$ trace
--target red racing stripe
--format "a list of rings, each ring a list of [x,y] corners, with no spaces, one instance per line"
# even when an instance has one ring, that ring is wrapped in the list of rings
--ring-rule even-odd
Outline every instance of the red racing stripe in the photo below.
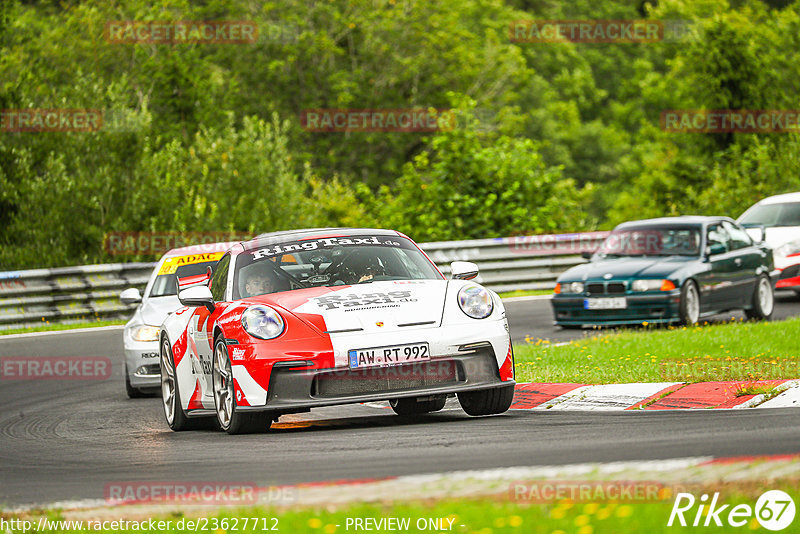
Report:
[[[760,385],[766,385],[777,386],[787,380],[771,380],[758,382],[748,381],[714,382],[707,382],[690,384],[661,399],[646,407],[646,410],[716,408],[732,408],[751,399],[754,395],[736,396],[737,392],[745,386]]]

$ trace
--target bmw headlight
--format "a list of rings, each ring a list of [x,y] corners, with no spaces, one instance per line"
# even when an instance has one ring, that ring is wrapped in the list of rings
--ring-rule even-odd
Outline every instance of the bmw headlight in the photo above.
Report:
[[[458,302],[461,309],[466,315],[476,319],[482,319],[488,317],[493,312],[493,301],[490,292],[482,287],[475,285],[469,285],[462,288],[458,293]]]
[[[584,283],[580,282],[567,282],[563,283],[557,283],[554,292],[557,294],[563,293],[566,294],[578,294],[584,292]]]
[[[651,291],[670,291],[676,288],[676,287],[672,281],[663,279],[642,279],[632,281],[631,289],[638,292]]]
[[[159,327],[147,325],[135,325],[130,330],[130,334],[133,340],[140,342],[149,342],[158,341]]]
[[[285,330],[285,324],[283,319],[280,314],[270,307],[259,305],[255,305],[247,308],[241,317],[241,322],[246,332],[254,337],[267,340],[272,339],[280,335]]]
[[[775,249],[775,256],[787,257],[796,254],[800,253],[800,240],[796,240],[784,244]]]

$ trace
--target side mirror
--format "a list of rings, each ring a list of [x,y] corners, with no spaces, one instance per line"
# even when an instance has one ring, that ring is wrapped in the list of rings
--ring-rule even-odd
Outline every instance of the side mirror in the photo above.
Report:
[[[585,251],[581,253],[581,257],[584,259],[589,260],[592,258],[593,254],[594,253],[587,251]]]
[[[714,243],[706,247],[706,255],[711,256],[725,253],[726,249],[725,245],[720,243]]]
[[[215,307],[210,288],[205,285],[196,285],[179,291],[178,298],[182,305],[192,307],[206,306],[210,313],[214,311]]]
[[[142,301],[142,297],[140,293],[138,288],[128,288],[121,293],[119,297],[121,302],[128,305],[140,303]]]
[[[450,264],[451,270],[451,279],[471,280],[478,276],[479,270],[478,266],[474,262],[459,261],[455,261]]]

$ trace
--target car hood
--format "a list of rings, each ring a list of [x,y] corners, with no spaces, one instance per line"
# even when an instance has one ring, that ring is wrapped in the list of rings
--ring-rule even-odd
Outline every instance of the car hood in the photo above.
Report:
[[[166,318],[168,314],[175,311],[182,306],[176,296],[172,296],[154,297],[145,299],[142,303],[139,309],[139,316],[144,324],[156,326],[161,325]]]
[[[605,259],[584,264],[570,269],[558,278],[560,280],[578,280],[582,281],[591,280],[618,279],[651,278],[666,277],[687,263],[691,258],[673,256],[671,257],[654,257],[650,258],[634,257]],[[608,273],[612,277],[607,277]]]
[[[418,280],[414,281],[388,281],[346,286],[311,288],[273,294],[258,298],[247,298],[247,302],[261,301],[266,304],[273,304],[290,311],[311,325],[320,326],[319,317],[324,320],[325,331],[329,333],[359,330],[389,332],[412,326],[438,327],[441,323],[448,280]]]

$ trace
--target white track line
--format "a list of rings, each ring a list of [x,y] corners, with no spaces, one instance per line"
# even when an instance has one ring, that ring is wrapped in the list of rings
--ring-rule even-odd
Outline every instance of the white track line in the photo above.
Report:
[[[124,325],[109,325],[111,326],[81,328],[61,330],[46,331],[4,335],[0,334],[0,342],[7,339],[29,338],[31,337],[57,335],[62,334],[77,334],[101,331],[120,330],[124,329]]]

